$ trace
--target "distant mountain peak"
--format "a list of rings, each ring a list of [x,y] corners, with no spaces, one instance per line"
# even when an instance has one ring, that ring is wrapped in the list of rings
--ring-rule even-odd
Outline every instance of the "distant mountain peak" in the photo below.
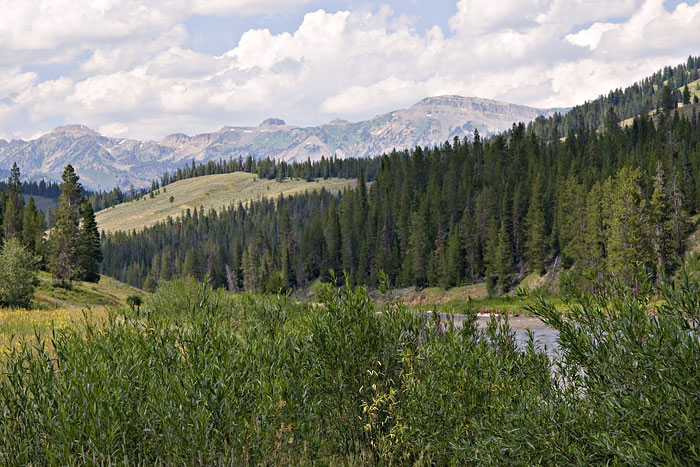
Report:
[[[466,108],[478,106],[507,107],[513,108],[530,109],[537,111],[548,111],[548,109],[541,109],[518,104],[509,103],[491,99],[476,97],[466,97],[455,95],[441,95],[424,98],[410,108],[433,107],[438,106],[443,107],[462,108]]]
[[[276,118],[267,118],[259,125],[262,126],[285,126],[286,124],[284,120]]]
[[[466,97],[455,95],[441,95],[437,96],[426,97],[411,107],[418,107],[442,105],[456,106],[473,103],[500,103],[494,100],[474,97]]]
[[[188,140],[191,139],[186,134],[182,133],[174,133],[166,136],[162,141],[163,144],[168,145],[178,144]]]
[[[84,186],[93,189],[111,190],[115,185],[123,189],[132,184],[137,187],[146,187],[166,171],[174,171],[193,161],[201,162],[251,157],[293,161],[317,160],[323,157],[360,157],[377,156],[395,149],[408,149],[418,146],[431,146],[456,138],[472,138],[476,129],[485,136],[509,129],[514,122],[528,122],[540,116],[552,115],[555,110],[545,110],[480,98],[445,95],[426,98],[408,108],[394,110],[365,121],[353,122],[337,119],[319,126],[301,127],[290,125],[280,118],[268,118],[258,126],[225,126],[217,131],[189,136],[182,133],[169,134],[159,142],[106,137],[83,125],[68,125],[57,128],[37,140],[0,142],[0,169],[9,169],[15,160],[26,177],[44,177],[58,181],[66,163],[74,166]]]
[[[338,118],[335,118],[329,122],[329,125],[345,125],[351,123],[347,120]]]
[[[77,137],[82,136],[100,136],[99,133],[84,125],[78,124],[67,124],[69,125],[60,126],[51,131],[49,134],[59,134]]]

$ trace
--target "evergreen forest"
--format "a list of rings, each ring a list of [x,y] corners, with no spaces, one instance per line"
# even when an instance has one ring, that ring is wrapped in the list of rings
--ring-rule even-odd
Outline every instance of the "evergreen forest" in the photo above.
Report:
[[[0,197],[0,218],[3,259],[0,264],[5,273],[0,284],[2,290],[23,290],[22,294],[0,293],[0,306],[28,306],[34,284],[33,271],[40,268],[49,270],[57,284],[70,288],[72,281],[98,282],[100,278],[99,267],[102,257],[100,238],[92,206],[82,189],[79,179],[72,166],[68,165],[63,172],[61,185],[46,182],[24,183],[20,181],[21,174],[17,164],[13,164],[5,188]],[[49,230],[45,214],[35,206],[34,195],[54,195],[56,190],[60,192],[56,209],[51,214],[52,226]],[[26,187],[30,194],[26,204],[23,194]]]
[[[515,124],[509,131],[482,140],[477,131],[472,140],[454,138],[436,147],[394,151],[362,163],[356,162],[340,176],[358,176],[358,187],[339,193],[318,192],[236,206],[217,212],[191,211],[139,232],[119,232],[102,236],[104,274],[153,291],[160,281],[183,275],[201,280],[207,273],[214,286],[236,291],[275,292],[286,289],[304,288],[316,280],[329,281],[332,272],[346,272],[350,283],[376,287],[382,270],[392,285],[449,287],[485,281],[492,294],[507,293],[525,274],[566,271],[591,286],[609,276],[632,284],[640,267],[656,281],[677,271],[686,252],[686,239],[693,227],[690,220],[700,206],[700,148],[698,134],[698,105],[669,90],[697,76],[698,58],[689,57],[688,63],[662,70],[642,82],[543,121]],[[268,178],[291,176],[325,177],[335,158],[317,163],[298,164],[292,173],[282,164],[261,160],[255,169]],[[622,125],[621,121],[635,112],[655,108],[654,112],[642,113]],[[214,163],[209,169],[192,167],[188,175],[214,170]]]

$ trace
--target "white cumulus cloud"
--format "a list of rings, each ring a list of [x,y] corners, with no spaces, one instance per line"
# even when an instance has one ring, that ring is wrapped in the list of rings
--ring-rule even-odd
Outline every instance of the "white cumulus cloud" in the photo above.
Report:
[[[300,22],[284,32],[264,27],[264,16],[307,7],[309,0],[166,0],[104,0],[87,2],[60,0],[29,0],[0,2],[0,137],[29,137],[63,123],[83,123],[109,135],[159,140],[168,133],[213,131],[224,125],[252,125],[271,115],[299,125],[316,125],[337,117],[357,120],[410,105],[429,95],[452,94],[484,97],[537,106],[556,107],[573,105],[641,78],[666,65],[674,65],[700,53],[700,3],[680,3],[669,12],[661,0],[555,0],[455,1],[455,14],[445,21],[446,27],[418,28],[411,18],[386,6],[364,6],[337,11],[318,9],[307,11]],[[224,53],[211,54],[189,48],[187,20],[195,15],[236,15],[243,18],[255,17],[258,27],[242,32]],[[68,70],[44,77],[44,69],[58,66]]]

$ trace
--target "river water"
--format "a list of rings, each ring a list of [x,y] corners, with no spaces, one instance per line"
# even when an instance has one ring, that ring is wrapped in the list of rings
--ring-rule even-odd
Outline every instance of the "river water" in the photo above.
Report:
[[[532,331],[535,343],[535,348],[540,351],[544,351],[551,357],[557,357],[559,345],[558,341],[559,333],[554,329],[546,325],[536,317],[524,316],[512,316],[508,318],[511,329],[515,332],[516,341],[519,347],[524,349],[528,341],[528,330]],[[478,326],[485,327],[491,318],[489,315],[479,314],[477,321]],[[466,317],[459,315],[454,315],[454,321],[456,326],[461,326]],[[447,320],[447,315],[441,314],[442,320]]]

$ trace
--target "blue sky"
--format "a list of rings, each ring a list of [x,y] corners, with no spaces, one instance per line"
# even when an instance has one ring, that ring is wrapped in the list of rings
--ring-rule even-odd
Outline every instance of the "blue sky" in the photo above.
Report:
[[[482,97],[541,107],[569,106],[645,77],[662,66],[679,64],[690,54],[700,55],[700,6],[697,1],[629,0],[519,0],[387,1],[383,2],[300,0],[100,0],[25,0],[7,2],[0,17],[0,138],[33,138],[63,124],[81,123],[110,136],[157,140],[172,132],[196,133],[214,131],[225,125],[254,125],[273,115],[300,126],[321,124],[334,118],[363,119],[412,104],[429,95],[451,94]]]
[[[274,34],[293,31],[302,23],[304,16],[307,12],[322,9],[326,11],[355,10],[366,8],[376,8],[377,4],[366,2],[344,1],[314,1],[308,3],[302,8],[286,12],[267,15],[244,16],[230,15],[223,16],[195,15],[183,22],[191,35],[188,45],[199,52],[213,54],[221,54],[234,47],[241,35],[249,29],[260,28],[268,28]],[[404,14],[414,18],[416,31],[423,32],[436,25],[447,31],[449,18],[457,11],[456,2],[443,0],[433,1],[420,0],[410,1],[393,0],[381,3],[391,7],[396,14]]]

